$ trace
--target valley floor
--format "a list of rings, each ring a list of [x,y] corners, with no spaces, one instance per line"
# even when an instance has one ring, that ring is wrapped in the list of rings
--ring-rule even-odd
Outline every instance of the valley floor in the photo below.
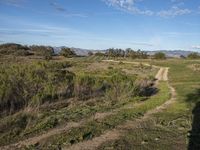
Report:
[[[155,94],[150,96],[147,100],[141,101],[129,101],[112,108],[107,108],[103,111],[97,110],[88,115],[86,115],[77,120],[68,122],[41,132],[33,134],[27,137],[26,136],[17,139],[11,144],[2,144],[1,149],[19,149],[23,148],[30,149],[60,149],[73,150],[114,149],[119,150],[136,149],[149,150],[153,149],[166,150],[182,150],[187,149],[192,150],[196,150],[200,149],[200,90],[200,73],[189,66],[196,64],[200,64],[200,61],[182,60],[173,59],[171,60],[162,61],[148,60],[136,60],[132,61],[128,60],[105,60],[100,62],[105,64],[107,63],[126,64],[130,67],[134,65],[150,66],[158,72],[153,74],[156,79],[154,87],[159,90]],[[98,63],[94,63],[94,68],[98,66]],[[65,112],[65,109],[59,111]],[[89,69],[93,66],[89,65]],[[74,112],[75,114],[80,112]]]

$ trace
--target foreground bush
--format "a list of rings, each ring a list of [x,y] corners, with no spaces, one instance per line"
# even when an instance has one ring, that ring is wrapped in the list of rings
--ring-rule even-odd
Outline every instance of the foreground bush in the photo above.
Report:
[[[138,79],[138,77],[133,75],[128,75],[124,72],[120,70],[111,69],[103,74],[102,75],[89,73],[77,74],[67,71],[67,68],[72,65],[68,62],[36,62],[38,63],[20,64],[7,64],[3,63],[0,67],[0,115],[12,114],[20,110],[27,108],[30,110],[36,110],[40,107],[45,103],[50,103],[55,102],[61,99],[73,98],[79,101],[85,101],[92,98],[98,99],[100,97],[108,101],[109,104],[114,104],[122,100],[126,100],[138,96],[148,96],[147,92],[148,93],[151,86],[148,81],[152,80],[148,78],[144,79]]]
[[[40,105],[46,102],[50,102],[62,96],[71,96],[70,93],[72,93],[70,89],[73,81],[74,76],[75,75],[62,69],[66,67],[67,64],[53,63],[33,63],[28,65],[24,64],[19,65],[19,64],[8,65],[4,64],[0,66],[0,113],[6,113],[4,114],[13,113],[18,110],[22,109],[26,107],[31,107],[36,108]]]
[[[74,92],[75,96],[78,100],[86,100],[91,98],[95,98],[101,96],[102,96],[109,101],[114,104],[120,101],[121,100],[125,100],[138,96],[147,96],[149,95],[152,84],[151,80],[150,78],[142,79],[138,79],[138,77],[133,75],[128,75],[120,70],[115,70],[115,69],[110,71],[105,75],[91,75],[85,74],[77,75],[75,81],[75,88]]]
[[[0,47],[0,54],[3,55],[9,55],[13,54],[11,55],[21,56],[25,56],[30,55],[30,52],[28,50],[30,49],[26,46],[23,46],[19,44],[12,43],[9,43],[5,44],[1,44]]]

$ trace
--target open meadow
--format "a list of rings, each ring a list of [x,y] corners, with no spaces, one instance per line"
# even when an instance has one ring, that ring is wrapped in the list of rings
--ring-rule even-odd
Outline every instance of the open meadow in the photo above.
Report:
[[[21,57],[8,56],[1,57],[0,82],[1,114],[0,125],[0,143],[1,149],[105,149],[194,149],[199,147],[199,111],[200,81],[199,70],[200,61],[194,60],[168,59],[166,60],[142,59],[134,59],[118,58],[114,60],[109,58],[95,56],[67,58],[55,56],[52,60],[44,60],[37,57]]]
[[[0,0],[0,150],[200,150],[200,13],[200,0]]]

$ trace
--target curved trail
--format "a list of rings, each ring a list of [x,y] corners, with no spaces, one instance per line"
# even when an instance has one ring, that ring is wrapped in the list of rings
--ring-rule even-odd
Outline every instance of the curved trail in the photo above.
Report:
[[[151,116],[152,115],[162,111],[175,101],[176,95],[175,89],[168,84],[171,94],[171,98],[163,104],[160,106],[159,106],[152,110],[150,110],[146,113],[144,115],[142,118],[136,119],[133,121],[128,121],[125,123],[118,126],[114,129],[109,131],[105,131],[105,133],[100,136],[87,141],[84,141],[80,143],[73,145],[71,147],[63,148],[66,150],[92,150],[96,149],[102,144],[105,142],[119,139],[122,134],[123,134],[124,130],[124,129],[128,129],[131,128],[131,129],[135,128],[141,124],[143,122],[150,118]],[[160,69],[157,74],[156,77],[158,81],[168,81],[168,68],[160,68]]]
[[[137,119],[134,121],[129,121],[126,123],[117,127],[116,129],[109,131],[106,132],[100,136],[88,141],[85,141],[74,145],[69,148],[65,148],[67,149],[80,150],[88,149],[87,150],[91,149],[91,150],[96,148],[104,142],[110,140],[114,140],[120,137],[122,131],[119,129],[127,126],[130,124],[136,126],[146,119],[152,114],[156,113],[166,108],[168,105],[172,103],[175,98],[175,90],[171,87],[169,86],[171,90],[171,95],[172,95],[171,99],[162,105],[154,109],[147,112],[141,119]],[[41,141],[42,140],[52,136],[57,135],[66,131],[67,131],[72,128],[77,127],[84,125],[84,123],[92,119],[98,120],[99,119],[103,119],[108,116],[117,113],[117,110],[115,110],[111,112],[100,113],[96,113],[95,115],[88,119],[84,119],[79,122],[73,122],[66,124],[68,125],[58,127],[50,130],[43,134],[34,136],[16,143],[1,147],[0,148],[0,149],[9,150],[20,148],[23,146],[26,146],[35,144]],[[156,76],[155,77],[157,80],[157,84],[158,82],[159,81],[167,81],[168,79],[168,68],[160,68]],[[137,64],[141,64],[142,63],[132,62],[124,62],[123,60],[123,63]],[[110,62],[115,62],[117,63],[121,61],[117,61],[107,60]],[[146,65],[150,66],[149,64],[144,64],[142,65]],[[158,68],[160,67],[154,66],[152,66]],[[135,106],[131,107],[132,108]]]
[[[104,62],[109,62],[118,63],[122,62],[127,64],[131,64],[140,65],[141,64],[145,66],[151,66],[155,68],[161,68],[159,66],[151,65],[147,63],[135,62],[126,61],[122,61],[108,60],[101,60]]]

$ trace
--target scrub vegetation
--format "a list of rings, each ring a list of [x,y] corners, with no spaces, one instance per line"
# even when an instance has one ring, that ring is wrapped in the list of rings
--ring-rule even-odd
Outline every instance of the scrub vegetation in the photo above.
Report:
[[[150,59],[146,53],[129,49],[125,51],[120,49],[110,49],[105,53],[101,53],[91,54],[86,57],[79,57],[69,48],[63,48],[59,54],[55,54],[51,47],[41,46],[24,46],[17,44],[4,44],[0,46],[0,141],[0,149],[91,149],[192,149],[199,149],[199,92],[200,84],[199,68],[200,62],[196,59],[168,59],[164,56]]]

